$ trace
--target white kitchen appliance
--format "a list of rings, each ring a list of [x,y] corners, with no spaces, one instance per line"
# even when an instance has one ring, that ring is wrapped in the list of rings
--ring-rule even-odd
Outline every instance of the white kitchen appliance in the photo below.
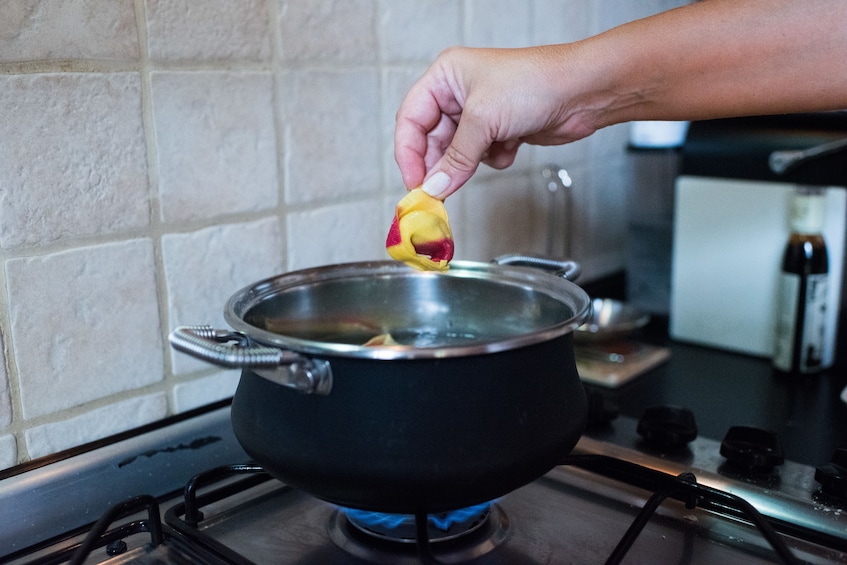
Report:
[[[738,179],[714,178],[683,175],[676,180],[671,288],[670,333],[676,339],[753,355],[768,357],[772,354],[777,284],[783,252],[789,234],[788,215],[794,184]],[[828,249],[830,281],[824,358],[826,365],[831,365],[835,354],[845,246],[845,220],[847,216],[847,190],[839,186],[826,189],[827,209],[824,236]]]

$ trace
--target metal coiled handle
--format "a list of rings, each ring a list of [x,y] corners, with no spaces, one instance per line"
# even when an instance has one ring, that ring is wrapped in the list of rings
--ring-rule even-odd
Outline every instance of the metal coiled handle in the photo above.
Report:
[[[284,353],[281,349],[251,345],[249,339],[243,334],[226,330],[219,330],[207,325],[199,326],[182,326],[175,329],[169,336],[170,343],[173,348],[215,365],[228,368],[272,368],[284,363]]]
[[[308,358],[297,353],[272,347],[254,345],[249,337],[241,333],[227,330],[219,330],[207,325],[177,327],[168,337],[172,348],[214,365],[226,368],[250,369],[258,375],[273,382],[305,393],[326,395],[332,390],[332,371],[327,361]]]
[[[520,254],[507,254],[496,257],[492,262],[501,265],[510,265],[536,267],[555,271],[556,275],[570,281],[576,280],[581,275],[581,267],[578,263],[568,260],[560,260],[539,256]]]

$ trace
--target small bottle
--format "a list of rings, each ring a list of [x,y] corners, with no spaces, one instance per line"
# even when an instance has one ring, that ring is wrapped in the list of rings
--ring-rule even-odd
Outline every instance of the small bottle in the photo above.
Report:
[[[828,261],[826,244],[822,234],[825,212],[825,193],[821,187],[797,187],[793,196],[790,215],[790,235],[784,252],[777,294],[777,312],[773,366],[776,372],[787,374],[816,374],[825,368],[823,360],[825,335],[828,283]]]

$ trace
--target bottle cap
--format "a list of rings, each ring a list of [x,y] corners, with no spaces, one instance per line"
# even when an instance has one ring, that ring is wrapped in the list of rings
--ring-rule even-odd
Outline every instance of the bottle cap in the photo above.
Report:
[[[798,187],[793,196],[790,214],[790,228],[794,233],[819,234],[823,229],[825,217],[825,194],[823,189],[812,187]]]

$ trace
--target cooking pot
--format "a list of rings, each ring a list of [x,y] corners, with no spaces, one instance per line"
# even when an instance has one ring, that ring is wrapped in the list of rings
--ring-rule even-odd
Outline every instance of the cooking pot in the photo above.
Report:
[[[575,263],[538,260],[522,256],[505,256],[493,263],[453,262],[447,273],[420,272],[397,262],[359,262],[301,270],[263,280],[236,292],[225,305],[225,318],[236,332],[201,326],[178,327],[170,336],[172,347],[217,365],[244,369],[230,409],[234,433],[246,452],[274,477],[337,505],[394,513],[441,512],[485,502],[509,492],[545,474],[573,449],[584,428],[587,410],[584,389],[577,374],[573,352],[573,331],[589,316],[590,300],[584,291],[569,280],[580,270]],[[374,335],[390,333],[398,345],[363,346]],[[557,272],[524,266],[536,262]]]

